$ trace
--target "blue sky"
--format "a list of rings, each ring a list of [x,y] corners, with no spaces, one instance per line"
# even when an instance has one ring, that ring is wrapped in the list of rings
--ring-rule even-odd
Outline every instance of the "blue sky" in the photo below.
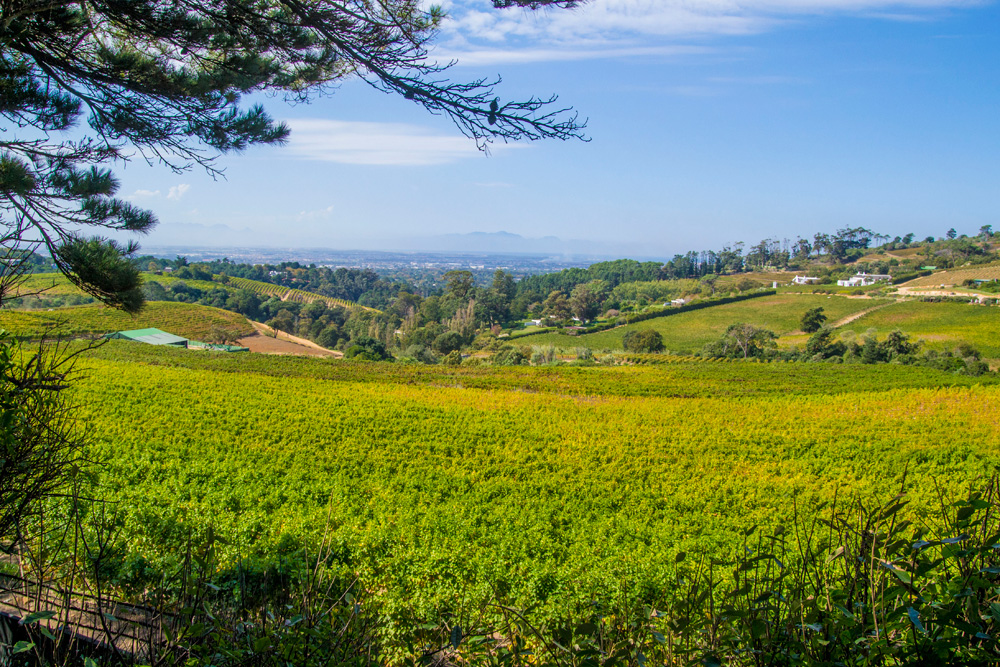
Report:
[[[486,158],[444,118],[429,115],[413,103],[381,94],[358,81],[346,81],[334,95],[300,107],[265,98],[269,112],[293,126],[291,143],[220,159],[227,178],[217,182],[197,170],[178,175],[137,161],[119,170],[124,196],[155,211],[162,224],[142,242],[149,246],[179,243],[263,246],[406,249],[406,238],[475,230],[588,240],[614,255],[659,256],[768,237],[787,238],[861,224],[887,234],[941,235],[951,227],[973,235],[984,223],[1000,227],[1000,7],[993,2],[834,0],[595,0],[576,10],[494,10],[486,0],[449,0],[443,4],[450,17],[436,40],[435,57],[459,60],[450,75],[457,80],[502,74],[501,100],[556,93],[588,119],[589,143],[548,141],[497,147]]]

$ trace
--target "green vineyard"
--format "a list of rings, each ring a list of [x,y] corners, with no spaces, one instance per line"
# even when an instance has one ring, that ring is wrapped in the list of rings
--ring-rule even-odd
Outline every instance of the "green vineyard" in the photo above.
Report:
[[[123,508],[122,535],[134,555],[157,568],[173,568],[186,540],[213,533],[223,537],[222,565],[238,558],[273,559],[332,533],[338,560],[355,572],[384,613],[436,614],[459,601],[482,605],[499,595],[545,621],[584,607],[596,596],[640,603],[667,585],[678,552],[731,555],[750,526],[770,529],[835,498],[883,498],[896,492],[904,476],[914,499],[914,517],[934,504],[937,492],[952,494],[990,475],[1000,463],[1000,426],[995,408],[1000,392],[995,378],[969,378],[913,367],[683,362],[644,367],[455,369],[260,357],[214,357],[112,342],[87,359],[85,375],[73,391],[92,439],[89,455],[102,462],[100,492]]]

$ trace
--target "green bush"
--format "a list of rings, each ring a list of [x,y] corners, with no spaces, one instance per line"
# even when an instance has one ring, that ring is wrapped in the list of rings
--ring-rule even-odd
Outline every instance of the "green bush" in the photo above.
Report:
[[[622,340],[623,349],[627,352],[642,353],[648,353],[659,352],[665,349],[661,333],[654,330],[649,330],[637,331],[633,330],[625,333]]]

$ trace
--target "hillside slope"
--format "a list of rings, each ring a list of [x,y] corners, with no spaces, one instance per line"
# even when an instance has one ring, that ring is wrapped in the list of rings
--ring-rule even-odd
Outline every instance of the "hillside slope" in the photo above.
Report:
[[[211,307],[192,304],[169,302],[149,302],[140,314],[134,316],[102,305],[88,305],[37,311],[20,311],[0,310],[0,326],[19,337],[32,338],[43,336],[74,336],[153,327],[187,338],[199,340],[212,339],[220,330],[225,332],[233,339],[253,334],[255,330],[243,315]]]
[[[553,345],[566,348],[585,346],[595,350],[622,350],[622,338],[627,331],[656,330],[662,335],[666,349],[676,352],[695,352],[722,335],[730,324],[746,322],[769,329],[780,335],[790,334],[798,330],[802,315],[811,308],[823,307],[825,316],[832,322],[887,301],[824,295],[785,293],[737,303],[726,304],[654,319],[604,332],[571,337],[560,334],[547,334],[530,337],[518,342],[533,345]]]

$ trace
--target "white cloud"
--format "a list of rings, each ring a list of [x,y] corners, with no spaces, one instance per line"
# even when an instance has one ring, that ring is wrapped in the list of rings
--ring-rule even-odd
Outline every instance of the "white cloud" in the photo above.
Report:
[[[334,211],[334,206],[330,205],[322,209],[305,211],[307,210],[300,211],[297,217],[298,221],[310,221],[330,218]]]
[[[158,197],[162,194],[160,190],[151,190],[139,189],[134,192],[130,195],[124,198],[130,200],[144,199],[147,198]]]
[[[432,54],[432,58],[442,62],[458,61],[461,65],[485,65],[515,63],[528,63],[552,61],[573,61],[603,58],[642,57],[660,57],[711,53],[713,49],[698,46],[682,45],[666,45],[662,46],[607,47],[575,48],[497,48],[461,50],[435,50]]]
[[[489,0],[455,0],[444,4],[449,17],[442,27],[442,56],[455,57],[462,64],[476,64],[631,57],[646,55],[681,55],[687,53],[682,47],[664,45],[661,40],[757,33],[789,21],[820,15],[845,14],[900,20],[928,16],[935,10],[983,5],[986,0],[594,0],[571,10],[557,9],[534,11],[519,9],[495,10]]]
[[[442,164],[481,155],[474,141],[462,136],[438,134],[419,126],[404,124],[305,119],[286,121],[292,130],[287,151],[300,158],[349,164],[370,165],[392,165],[413,166]]]
[[[189,184],[179,184],[179,185],[170,187],[169,191],[167,195],[167,199],[176,201],[181,199],[191,187]]]

